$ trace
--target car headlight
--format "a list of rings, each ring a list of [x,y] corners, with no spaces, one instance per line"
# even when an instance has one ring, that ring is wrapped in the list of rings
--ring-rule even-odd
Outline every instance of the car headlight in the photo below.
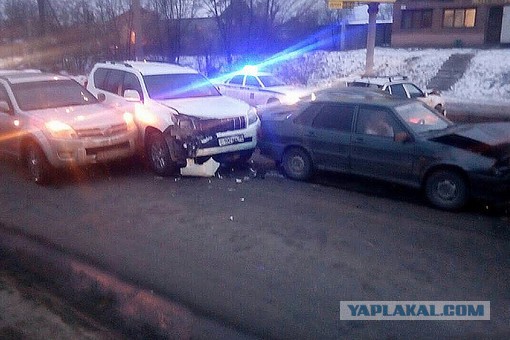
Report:
[[[46,128],[52,136],[52,137],[62,139],[69,139],[76,138],[77,136],[76,132],[67,124],[60,121],[54,120],[55,121],[50,121],[45,124]]]
[[[134,129],[136,126],[134,120],[134,116],[130,112],[126,112],[123,114],[123,118],[129,130],[130,129]]]
[[[149,111],[141,104],[136,103],[138,104],[135,104],[135,116],[137,121],[146,125],[152,125],[156,124],[157,120],[156,116]]]
[[[248,125],[250,125],[256,123],[259,119],[257,114],[257,110],[254,108],[250,108],[250,110],[248,112]]]

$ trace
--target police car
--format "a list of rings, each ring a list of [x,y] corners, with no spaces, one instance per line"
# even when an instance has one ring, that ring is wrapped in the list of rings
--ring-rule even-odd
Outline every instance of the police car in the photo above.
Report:
[[[438,91],[425,92],[408,80],[408,76],[378,76],[376,77],[362,77],[349,82],[347,85],[353,87],[368,87],[377,88],[381,90],[386,91],[393,96],[401,98],[411,98],[420,100],[430,107],[435,109],[442,114],[446,116],[446,112],[445,101]]]
[[[216,85],[222,94],[242,100],[253,106],[257,106],[269,104],[275,104],[279,103],[291,105],[299,101],[301,97],[308,94],[306,89],[299,87],[288,85],[270,73],[266,72],[259,72],[256,66],[247,66],[240,72],[236,73],[230,77],[223,83]]]

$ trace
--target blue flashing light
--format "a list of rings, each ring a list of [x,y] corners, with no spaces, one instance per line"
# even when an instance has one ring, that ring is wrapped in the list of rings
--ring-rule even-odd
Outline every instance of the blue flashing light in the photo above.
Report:
[[[246,75],[256,76],[258,73],[258,67],[253,65],[245,65],[243,69],[243,73],[248,74]]]

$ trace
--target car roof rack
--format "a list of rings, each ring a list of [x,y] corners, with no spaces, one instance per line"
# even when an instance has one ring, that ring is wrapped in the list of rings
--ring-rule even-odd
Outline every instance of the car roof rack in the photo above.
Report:
[[[132,68],[132,65],[130,64],[126,61],[104,61],[104,63],[114,65],[123,65],[123,66]]]
[[[409,79],[408,76],[402,75],[394,75],[388,76],[384,75],[372,76],[367,76],[365,75],[360,78],[365,79],[386,79],[390,82],[402,80],[407,80]]]

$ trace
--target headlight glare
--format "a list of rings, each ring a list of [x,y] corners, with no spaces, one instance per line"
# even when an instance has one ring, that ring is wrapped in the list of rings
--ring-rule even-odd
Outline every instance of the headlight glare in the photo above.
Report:
[[[55,138],[59,138],[66,139],[76,138],[77,136],[76,132],[67,124],[60,121],[55,120],[53,121],[47,122],[45,125],[50,134]]]
[[[129,130],[135,127],[134,116],[130,112],[126,112],[123,114],[123,118]]]

